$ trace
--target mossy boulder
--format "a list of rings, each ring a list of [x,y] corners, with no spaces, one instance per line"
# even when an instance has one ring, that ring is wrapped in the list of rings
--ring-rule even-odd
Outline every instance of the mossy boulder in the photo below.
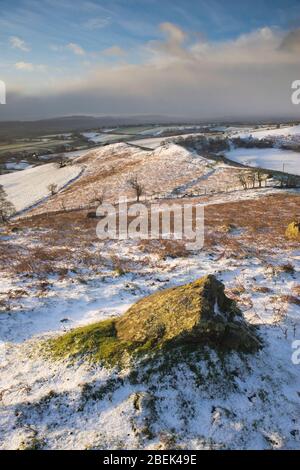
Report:
[[[253,337],[252,331],[246,324],[240,311],[233,300],[229,299],[224,293],[224,285],[212,275],[208,275],[192,283],[185,285],[164,290],[142,299],[132,306],[116,323],[118,337],[124,341],[132,341],[144,344],[151,343],[157,346],[171,347],[182,344],[186,345],[191,343],[202,344],[231,349],[252,349],[257,343],[257,339]]]
[[[223,284],[212,275],[209,275],[189,284],[160,291],[140,300],[129,309],[123,316],[77,329],[50,341],[50,351],[57,357],[74,357],[84,356],[93,361],[101,361],[112,366],[121,362],[126,357],[139,356],[157,351],[172,350],[178,348],[193,351],[204,346],[208,346],[220,350],[227,351],[256,352],[261,345],[253,327],[247,325],[234,301],[226,297]]]
[[[285,234],[288,239],[296,240],[300,241],[300,222],[295,221],[291,223],[288,226]]]

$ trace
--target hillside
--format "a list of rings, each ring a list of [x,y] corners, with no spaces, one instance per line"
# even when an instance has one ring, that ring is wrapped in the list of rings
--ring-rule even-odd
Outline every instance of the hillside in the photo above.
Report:
[[[124,144],[114,144],[80,157],[67,170],[76,172],[77,179],[70,183],[68,174],[62,183],[68,186],[2,227],[0,261],[2,275],[0,283],[1,374],[0,378],[1,402],[0,416],[1,448],[26,449],[281,449],[300,448],[300,440],[296,419],[299,412],[299,366],[292,361],[293,344],[299,332],[300,278],[300,252],[297,238],[286,238],[286,231],[299,209],[299,191],[275,188],[271,180],[268,188],[242,190],[238,173],[248,171],[243,168],[204,158],[177,145],[169,145],[150,152]],[[97,220],[86,216],[96,204],[92,200],[104,191],[105,201],[116,202],[120,194],[134,200],[134,194],[127,182],[135,174],[145,188],[142,198],[149,205],[152,201],[205,206],[205,243],[202,250],[188,251],[183,240],[98,240],[96,233]],[[44,166],[5,176],[18,179],[19,188],[30,186],[33,195],[39,191],[37,184]],[[258,337],[259,347],[242,349],[249,330]],[[46,166],[45,177],[55,179],[63,169]],[[183,328],[188,329],[188,315],[198,321],[188,335],[183,335]],[[240,346],[227,348],[215,347],[213,328],[217,331],[217,346],[228,342]],[[212,323],[201,331],[204,312],[210,312]],[[247,333],[242,342],[232,341],[242,331]],[[166,347],[173,334],[175,351]],[[236,318],[232,325],[229,321],[233,304]],[[109,364],[102,360],[104,356],[110,358]],[[191,349],[191,337],[197,338]],[[201,310],[203,305],[209,305],[209,310]]]
[[[48,186],[55,185],[55,191],[61,190],[80,175],[82,168],[80,165],[69,165],[60,169],[58,164],[50,163],[21,171],[4,175],[0,175],[0,184],[3,188],[9,201],[13,204],[17,212],[25,210],[46,199],[52,194]]]
[[[192,196],[203,196],[205,200],[211,196],[228,192],[229,200],[236,198],[246,199],[250,195],[244,191],[240,179],[240,174],[246,174],[247,170],[236,166],[203,158],[195,152],[187,150],[180,146],[172,143],[159,147],[154,150],[146,150],[126,144],[122,143],[107,146],[96,150],[92,150],[82,157],[76,158],[72,163],[84,169],[76,182],[47,200],[43,205],[35,208],[30,214],[60,211],[63,205],[67,210],[81,209],[95,206],[94,202],[97,198],[104,196],[105,202],[117,203],[120,197],[125,197],[130,201],[134,200],[135,194],[130,185],[130,181],[134,175],[143,189],[142,199],[151,202],[157,199],[180,198]],[[274,192],[274,185],[271,181],[269,189],[262,188],[262,192]],[[18,176],[22,178],[22,171]],[[223,197],[228,197],[224,193]]]

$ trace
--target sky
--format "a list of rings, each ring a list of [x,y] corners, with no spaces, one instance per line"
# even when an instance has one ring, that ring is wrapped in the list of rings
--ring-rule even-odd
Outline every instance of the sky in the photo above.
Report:
[[[206,0],[22,0],[0,0],[0,80],[6,84],[7,96],[5,105],[0,104],[0,120],[34,119],[75,114],[112,115],[156,114],[197,119],[241,119],[251,117],[285,117],[300,118],[300,107],[291,104],[291,86],[293,81],[300,80],[300,0]]]

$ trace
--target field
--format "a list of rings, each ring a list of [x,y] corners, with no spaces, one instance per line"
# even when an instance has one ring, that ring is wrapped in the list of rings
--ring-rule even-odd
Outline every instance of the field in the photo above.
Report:
[[[241,137],[251,135],[256,138],[261,139],[268,137],[289,136],[299,135],[300,131],[300,125],[295,125],[293,126],[284,126],[268,128],[262,130],[258,129],[248,130],[250,131],[244,132],[246,131],[240,132],[239,130],[238,135],[241,136]]]
[[[46,159],[51,162],[55,162],[58,155],[67,152],[71,154],[75,149],[88,148],[87,144],[79,134],[74,135],[70,133],[69,134],[47,135],[38,138],[16,139],[3,140],[0,144],[0,172],[7,173],[11,171],[24,169],[41,164]]]
[[[70,142],[66,140],[47,140],[43,141],[37,140],[38,141],[24,142],[9,144],[4,144],[0,146],[0,155],[2,155],[8,152],[28,151],[32,151],[33,152],[37,149],[43,149],[48,150],[53,148],[54,147],[55,148],[60,145],[68,144]]]
[[[300,175],[300,153],[292,151],[277,149],[243,149],[239,148],[226,153],[226,157],[233,161],[252,167],[262,167],[270,170],[285,171],[292,174]]]
[[[20,173],[12,173],[0,176],[0,184],[3,188],[9,201],[13,204],[17,212],[19,212],[30,207],[47,198],[50,194],[49,185],[54,184],[56,185],[55,191],[61,190],[64,187],[71,181],[77,178],[82,169],[79,165],[69,165],[63,168],[59,168],[57,164],[51,163],[25,170]]]

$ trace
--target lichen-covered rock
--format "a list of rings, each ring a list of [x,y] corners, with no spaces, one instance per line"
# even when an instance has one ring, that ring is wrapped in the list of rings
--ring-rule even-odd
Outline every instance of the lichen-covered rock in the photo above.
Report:
[[[286,234],[287,239],[298,240],[300,241],[300,222],[297,222],[295,221],[289,224],[285,234]]]
[[[234,302],[224,295],[224,285],[212,275],[208,275],[192,283],[158,292],[137,302],[121,318],[116,321],[116,326],[118,338],[125,341],[132,341],[145,344],[149,342],[153,345],[171,347],[181,344],[198,343],[228,349],[252,350],[257,347],[258,341],[250,327],[246,325],[241,313]]]
[[[84,356],[93,361],[101,361],[112,366],[119,363],[126,357],[136,356],[157,351],[170,350],[183,347],[187,350],[193,351],[204,346],[208,346],[219,350],[251,352],[255,352],[261,345],[253,327],[247,325],[234,301],[226,297],[223,284],[212,275],[208,275],[192,283],[160,291],[137,302],[121,317],[78,328],[49,342],[52,354],[57,357],[74,357]]]

